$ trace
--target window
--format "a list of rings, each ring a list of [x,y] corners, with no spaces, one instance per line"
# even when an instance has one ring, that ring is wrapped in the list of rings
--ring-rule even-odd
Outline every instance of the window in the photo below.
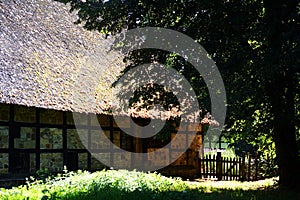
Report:
[[[67,132],[67,148],[70,149],[86,149],[88,141],[88,131],[86,130],[81,129],[77,131],[76,129],[68,129]],[[78,135],[80,134],[80,136]],[[78,133],[79,131],[79,134]]]
[[[57,172],[62,170],[64,164],[75,170],[80,169],[100,170],[106,167],[106,164],[110,164],[114,163],[118,166],[122,166],[132,159],[121,154],[117,149],[112,148],[110,141],[117,146],[130,151],[133,144],[132,139],[133,137],[123,133],[115,124],[112,126],[112,117],[107,115],[99,115],[74,113],[16,105],[0,104],[0,174],[16,173],[19,176],[27,176],[39,169],[47,169],[53,172]],[[130,128],[130,120],[124,118],[121,124],[123,128]],[[88,152],[87,147],[92,151],[92,155]],[[75,128],[74,118],[78,127]],[[97,130],[100,124],[102,130]],[[9,115],[14,112],[14,117]]]
[[[0,125],[0,149],[7,148],[8,148],[9,130],[9,128],[10,127],[6,126],[1,127]]]
[[[19,149],[28,149],[35,148],[36,144],[36,128],[30,127],[21,127],[20,129],[20,133],[19,137],[14,138],[14,148]]]
[[[81,169],[87,169],[88,167],[88,153],[79,153],[78,156],[78,168]]]
[[[41,128],[40,133],[40,148],[43,149],[61,149],[63,148],[63,144],[62,129],[54,128]]]
[[[114,166],[118,167],[119,168],[124,168],[128,167],[131,163],[131,154],[127,153],[123,153],[125,152],[121,153],[114,153]]]
[[[102,163],[110,163],[110,153],[95,153],[92,155],[91,162],[91,170],[93,171],[97,170],[101,170],[105,168],[106,166],[106,165]],[[100,162],[101,161],[103,162]]]
[[[0,105],[0,121],[9,121],[9,113],[10,115],[9,105],[1,104]]]
[[[15,110],[15,114],[14,119],[16,122],[20,122],[35,123],[36,121],[36,109],[31,107],[19,106],[14,106]]]
[[[45,124],[62,124],[63,122],[63,113],[61,111],[49,110],[44,109],[40,109],[40,123]]]
[[[8,153],[0,153],[0,175],[3,174],[7,174],[8,172],[9,161],[8,158]]]
[[[40,168],[43,169],[47,169],[52,172],[56,172],[64,170],[63,169],[63,157],[62,153],[41,153],[40,156]]]
[[[97,130],[92,130],[91,133],[91,149],[109,149],[110,147],[110,143],[109,143],[104,140],[106,136],[109,140],[110,136],[110,131],[106,130],[102,131],[104,132]]]

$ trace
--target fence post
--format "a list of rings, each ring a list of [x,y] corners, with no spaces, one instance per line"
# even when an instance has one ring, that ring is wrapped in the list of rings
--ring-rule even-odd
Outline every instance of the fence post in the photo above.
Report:
[[[222,161],[221,152],[217,152],[216,163],[216,174],[217,180],[220,180],[218,181],[222,180]]]
[[[203,166],[203,178],[207,178],[206,173],[205,166],[206,168],[206,159],[204,159],[208,157],[206,156],[208,155],[204,156],[202,162],[203,160],[202,168]]]
[[[251,160],[252,154],[251,154],[248,152],[247,156],[248,154],[248,181],[251,181],[251,169],[254,169],[252,168],[254,167],[251,168],[252,162],[251,164]]]
[[[241,172],[242,176],[241,180],[244,181],[246,180],[246,166],[245,162],[246,152],[243,151],[242,153],[242,157]]]
[[[258,179],[258,164],[259,154],[260,153],[256,152],[255,161],[255,181],[259,180]]]

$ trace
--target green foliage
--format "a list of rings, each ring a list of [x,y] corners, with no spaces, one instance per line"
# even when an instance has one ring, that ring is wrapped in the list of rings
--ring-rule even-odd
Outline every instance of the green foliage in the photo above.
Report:
[[[38,179],[42,180],[46,181],[45,180],[49,178],[53,178],[56,176],[46,168],[47,169],[40,169],[36,171],[37,177]]]
[[[254,111],[251,115],[245,116],[244,119],[232,119],[233,123],[231,127],[227,129],[224,135],[230,145],[235,148],[236,155],[242,156],[242,151],[250,152],[254,156],[258,155],[261,175],[264,177],[270,177],[278,175],[278,166],[276,161],[276,157],[275,144],[273,138],[273,132],[272,127],[270,124],[272,120],[268,107],[270,107],[263,104],[258,107],[260,109]],[[235,118],[234,116],[229,118]]]
[[[270,194],[262,192],[258,193],[252,190],[260,188],[266,189],[274,186],[275,182],[271,179],[263,181],[249,183],[229,182],[206,182],[202,183],[192,182],[186,182],[176,178],[168,178],[155,173],[145,173],[133,171],[119,170],[110,170],[92,173],[79,171],[77,173],[71,172],[64,174],[60,174],[54,179],[49,179],[45,182],[37,180],[30,182],[26,185],[17,187],[10,189],[0,189],[0,200],[32,200],[39,199],[43,200],[58,199],[91,199],[110,199],[114,200],[125,199],[172,199],[176,200],[187,199],[233,199],[263,199],[267,197],[277,199],[282,199],[271,193]]]
[[[1,190],[1,199],[81,199],[111,199],[113,194],[114,199],[123,199],[127,196],[136,199],[140,199],[140,197],[145,195],[145,198],[151,194],[153,195],[153,199],[161,198],[166,195],[167,198],[169,192],[181,192],[187,189],[187,185],[179,179],[173,179],[164,177],[154,173],[150,174],[150,173],[131,172],[123,170],[117,171],[112,170],[108,171],[104,171],[93,173],[78,171],[77,173],[71,172],[64,174],[60,174],[55,178],[47,178],[45,182],[39,180],[29,183],[25,186],[21,186],[10,190]],[[137,194],[139,197],[135,198]]]
[[[72,0],[56,0],[65,3],[70,3],[73,11],[78,10],[79,23],[83,23],[88,30],[96,30],[108,34],[114,34],[124,29],[132,29],[138,27],[164,27],[179,31],[191,37],[200,43],[208,52],[217,65],[224,79],[227,95],[228,114],[227,123],[228,132],[227,137],[234,144],[241,140],[250,145],[264,156],[268,155],[274,161],[274,141],[277,151],[277,160],[281,174],[285,183],[298,181],[293,174],[298,174],[298,153],[295,134],[299,129],[296,125],[299,120],[299,95],[300,53],[300,10],[299,1],[293,0],[288,1],[254,0],[237,1],[213,0],[166,0],[162,1],[132,0],[121,1],[117,0],[101,1],[88,0],[84,1]],[[207,91],[203,89],[202,78],[184,59],[172,54],[158,52],[153,54],[153,50],[143,50],[138,52],[132,52],[129,58],[134,64],[130,67],[154,60],[167,64],[180,72],[189,80],[198,97],[199,103],[209,111],[210,106]]]

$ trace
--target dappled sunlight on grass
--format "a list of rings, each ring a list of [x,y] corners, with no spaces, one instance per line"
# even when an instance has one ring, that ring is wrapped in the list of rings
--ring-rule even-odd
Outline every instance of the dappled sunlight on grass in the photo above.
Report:
[[[189,185],[190,187],[201,188],[206,188],[221,189],[240,190],[253,190],[266,189],[271,187],[275,187],[278,181],[278,178],[272,178],[268,179],[250,182],[229,181],[209,181],[209,180],[204,182],[198,181],[200,182],[194,181],[189,181]]]

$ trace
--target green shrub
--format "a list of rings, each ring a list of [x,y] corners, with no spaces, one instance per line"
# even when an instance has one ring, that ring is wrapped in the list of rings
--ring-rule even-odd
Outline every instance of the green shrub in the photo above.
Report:
[[[187,184],[183,181],[179,179],[165,177],[155,173],[145,173],[133,171],[130,172],[126,170],[111,170],[105,171],[106,170],[93,173],[78,171],[77,173],[71,172],[64,174],[58,174],[58,176],[54,178],[52,177],[45,180],[37,180],[29,182],[24,186],[17,187],[9,190],[4,190],[0,191],[1,199],[49,199],[113,199],[126,199],[129,197],[132,199],[141,199],[141,197],[154,199],[161,198],[164,196],[169,199],[168,192],[175,192],[179,193],[188,188]]]
[[[0,199],[7,200],[52,200],[56,199],[67,200],[85,200],[83,199],[94,200],[99,199],[103,200],[107,199],[112,200],[146,200],[150,199],[177,200],[185,199],[189,200],[204,199],[232,199],[233,195],[235,199],[251,199],[259,197],[261,194],[257,194],[252,189],[272,186],[275,182],[271,180],[254,183],[224,182],[206,182],[202,183],[196,182],[187,182],[177,178],[168,178],[156,173],[146,173],[134,171],[120,170],[104,170],[92,173],[85,171],[71,172],[59,174],[55,177],[51,177],[44,180],[33,180],[33,178],[25,185],[9,189],[0,189]],[[262,199],[270,194],[263,194]],[[273,199],[279,195],[272,195]]]

